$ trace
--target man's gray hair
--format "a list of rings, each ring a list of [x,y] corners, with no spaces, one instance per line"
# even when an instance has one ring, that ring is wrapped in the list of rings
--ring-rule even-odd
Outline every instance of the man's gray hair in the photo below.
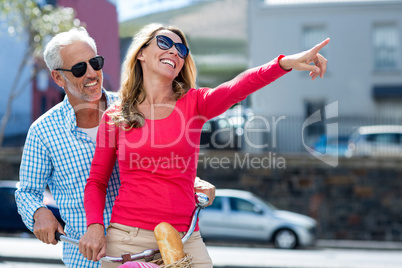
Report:
[[[60,33],[54,36],[46,46],[44,53],[44,59],[49,70],[51,71],[62,67],[64,62],[60,54],[60,50],[64,47],[69,45],[76,41],[86,42],[93,49],[96,54],[97,50],[96,44],[93,38],[91,38],[85,28],[80,27],[78,28],[73,28],[66,32]]]

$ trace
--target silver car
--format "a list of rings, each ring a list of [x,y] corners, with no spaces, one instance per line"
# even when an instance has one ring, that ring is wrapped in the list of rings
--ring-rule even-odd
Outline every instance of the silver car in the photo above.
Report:
[[[8,232],[29,232],[18,213],[15,198],[15,192],[19,187],[19,181],[13,180],[1,180],[0,183],[0,230]],[[48,209],[52,211],[59,222],[64,226],[64,223],[60,216],[59,209],[50,192],[47,188],[44,192],[43,202],[47,207]]]
[[[243,240],[266,241],[275,245],[275,247],[283,249],[293,249],[297,247],[304,247],[313,245],[316,238],[316,221],[313,219],[304,215],[277,209],[272,205],[262,200],[250,192],[238,190],[218,189],[216,192],[216,197],[213,204],[203,210],[200,214],[199,224],[201,233],[204,239],[226,239]]]
[[[370,126],[363,126],[358,128],[351,136],[348,143],[348,149],[345,154],[346,157],[365,156],[384,157],[382,156],[398,157],[402,156],[402,126],[398,125],[372,125]]]

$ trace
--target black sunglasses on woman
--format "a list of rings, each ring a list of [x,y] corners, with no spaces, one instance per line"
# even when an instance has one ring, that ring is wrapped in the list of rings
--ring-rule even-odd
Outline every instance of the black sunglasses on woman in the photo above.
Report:
[[[179,57],[183,59],[184,59],[188,56],[189,50],[189,48],[182,43],[176,43],[170,38],[166,36],[162,35],[157,35],[156,38],[158,47],[163,50],[167,50],[173,47],[173,45],[174,45],[178,52]]]

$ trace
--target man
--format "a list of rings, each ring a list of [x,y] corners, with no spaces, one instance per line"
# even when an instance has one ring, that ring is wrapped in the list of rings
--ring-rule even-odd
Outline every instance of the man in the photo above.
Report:
[[[97,55],[96,44],[84,28],[74,29],[57,35],[48,43],[44,52],[44,59],[56,84],[65,90],[66,96],[62,102],[58,104],[33,123],[28,132],[21,163],[20,172],[20,187],[16,192],[16,200],[19,212],[26,226],[35,234],[37,238],[45,243],[56,244],[55,235],[56,231],[78,239],[86,232],[86,224],[83,197],[86,180],[88,176],[95,147],[97,129],[102,115],[109,105],[118,99],[117,95],[102,90],[103,78],[102,70],[104,61],[103,57]],[[98,267],[100,263],[89,261],[80,254],[78,247],[64,242],[63,249],[63,260],[67,267]],[[109,224],[112,207],[120,185],[118,167],[115,165],[109,182],[104,214],[105,226]],[[65,232],[50,210],[43,204],[43,192],[48,185],[59,207],[61,216],[65,223]],[[208,183],[195,180],[200,183],[195,189],[209,195],[212,201],[214,195],[214,187]]]

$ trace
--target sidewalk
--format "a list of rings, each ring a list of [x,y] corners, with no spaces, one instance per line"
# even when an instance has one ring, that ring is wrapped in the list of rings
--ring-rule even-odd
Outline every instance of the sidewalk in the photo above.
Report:
[[[318,240],[315,246],[319,248],[332,248],[355,249],[365,249],[392,250],[402,250],[402,242],[384,241],[366,241],[344,240]]]
[[[62,243],[58,243],[57,245],[48,245],[41,242],[35,238],[0,237],[0,261],[38,262],[43,263],[61,263],[62,253]],[[368,250],[372,249],[381,250],[402,250],[402,242],[365,241],[331,240],[318,240],[315,249],[329,248],[356,249],[364,249]],[[224,259],[218,259],[223,255],[219,253],[223,250],[242,250],[242,248],[236,247],[231,248],[230,246],[225,247],[213,246],[207,246],[214,263],[219,263],[218,267],[226,267]],[[243,250],[247,248],[244,245]],[[276,251],[277,253],[281,253],[281,251]],[[255,249],[260,250],[257,246]],[[300,253],[304,253],[301,249]],[[239,263],[242,261],[240,257]]]
[[[0,261],[20,261],[31,262],[54,263],[62,263],[62,243],[58,243],[57,245],[48,245],[42,242],[35,238],[26,238],[4,237],[0,237]]]

